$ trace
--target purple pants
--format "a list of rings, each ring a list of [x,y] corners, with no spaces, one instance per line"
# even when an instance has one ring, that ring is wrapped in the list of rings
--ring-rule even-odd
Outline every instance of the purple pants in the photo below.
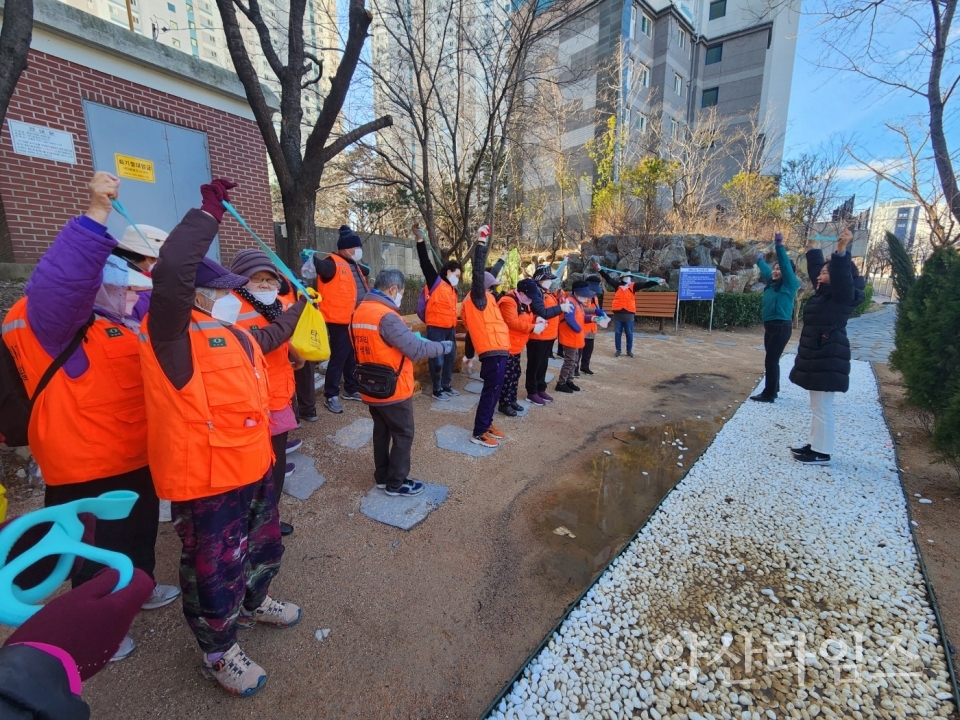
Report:
[[[249,610],[257,609],[266,597],[270,583],[278,571],[284,548],[281,542],[277,501],[272,467],[260,481],[221,494],[190,501],[172,502],[172,517],[175,529],[181,540],[180,580],[184,615],[203,652],[215,653],[227,651],[236,641],[236,621],[242,606]]]
[[[503,383],[508,357],[507,355],[496,355],[480,359],[480,375],[483,382],[483,387],[476,413],[473,433],[476,437],[487,432],[492,422]]]

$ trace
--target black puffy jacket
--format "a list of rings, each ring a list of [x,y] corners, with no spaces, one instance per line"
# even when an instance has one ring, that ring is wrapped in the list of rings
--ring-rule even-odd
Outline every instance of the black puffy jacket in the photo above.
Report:
[[[816,292],[806,303],[803,315],[803,325],[795,364],[790,374],[790,381],[807,390],[830,392],[847,392],[849,385],[851,351],[846,332],[846,324],[853,310],[864,300],[863,279],[858,277],[849,254],[835,254],[831,257],[829,265],[830,283],[819,285]],[[825,263],[821,250],[815,249],[807,252],[807,264],[809,276],[814,283]]]

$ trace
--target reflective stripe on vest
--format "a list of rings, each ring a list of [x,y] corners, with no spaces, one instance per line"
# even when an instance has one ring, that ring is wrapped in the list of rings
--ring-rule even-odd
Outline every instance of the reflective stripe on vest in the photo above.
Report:
[[[357,363],[369,363],[385,365],[399,371],[395,392],[390,398],[384,399],[371,398],[361,392],[361,396],[365,402],[372,404],[396,403],[412,397],[414,390],[414,375],[413,362],[409,361],[403,362],[403,354],[398,350],[388,345],[381,336],[379,329],[382,318],[391,313],[400,318],[398,311],[371,297],[362,301],[353,315],[351,326],[352,341]]]
[[[30,448],[48,485],[73,484],[130,472],[147,466],[147,430],[145,416],[144,394],[136,334],[126,327],[97,316],[78,352],[84,352],[88,362],[88,369],[77,378],[70,378],[64,369],[59,369],[33,407],[28,430]],[[14,358],[28,394],[32,396],[40,379],[54,360],[43,348],[29,325],[26,298],[21,298],[12,308],[3,322],[3,339]]]
[[[348,262],[338,254],[329,255],[336,265],[336,271],[333,278],[328,282],[323,282],[318,279],[321,298],[320,309],[326,322],[337,324],[349,324],[354,311],[357,306],[357,287],[354,271],[355,267],[365,288],[370,289],[359,266]]]
[[[579,349],[585,347],[585,315],[581,305],[575,298],[571,297],[567,299],[574,305],[574,320],[581,329],[579,332],[573,330],[565,320],[560,323],[559,330],[559,339],[561,344],[565,347],[569,347]]]
[[[616,291],[612,306],[613,312],[622,311],[629,312],[636,315],[636,297],[632,289],[629,290],[619,287]]]
[[[269,409],[273,412],[282,411],[290,405],[295,392],[295,385],[293,369],[289,359],[289,343],[285,340],[281,345],[269,353],[265,355],[270,395]],[[235,324],[248,331],[267,326],[270,322],[245,299],[241,295],[234,293],[241,302],[241,311]],[[281,298],[281,305],[284,311],[290,306]]]
[[[430,295],[426,303],[425,322],[429,326],[447,329],[456,327],[457,321],[457,307],[458,297],[455,289],[447,282],[441,279],[436,288]]]
[[[141,324],[140,354],[148,419],[148,453],[151,471],[158,494],[163,499],[187,501],[219,494],[256,482],[265,476],[273,461],[268,418],[269,394],[266,363],[258,344],[247,335],[254,356],[252,361],[234,332],[247,332],[236,325],[232,329],[194,309],[189,334],[194,374],[184,387],[177,390],[166,377],[149,340],[149,313]]]
[[[485,308],[482,312],[475,307],[472,296],[468,295],[462,306],[463,319],[477,354],[481,356],[486,353],[498,351],[508,353],[510,346],[509,330],[501,315],[498,304],[491,292],[487,291],[486,296],[487,301]]]

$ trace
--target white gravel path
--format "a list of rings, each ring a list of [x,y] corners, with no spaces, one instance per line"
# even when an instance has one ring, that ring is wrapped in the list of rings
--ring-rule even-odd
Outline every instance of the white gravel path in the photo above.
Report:
[[[889,432],[883,420],[876,383],[868,363],[854,361],[849,392],[836,398],[838,448],[831,467],[805,467],[792,460],[787,447],[805,443],[810,420],[807,393],[788,381],[793,355],[782,358],[782,393],[776,405],[744,402],[635,540],[588,593],[490,716],[494,718],[630,718],[684,720],[840,717],[865,718],[948,717],[954,708],[943,650],[910,535]]]

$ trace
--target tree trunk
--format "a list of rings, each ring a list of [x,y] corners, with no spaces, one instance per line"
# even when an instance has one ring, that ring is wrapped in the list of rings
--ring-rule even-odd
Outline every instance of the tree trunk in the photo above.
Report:
[[[293,272],[297,272],[301,264],[299,257],[300,250],[306,248],[316,248],[316,232],[315,219],[316,197],[315,193],[292,192],[284,194],[284,211],[286,227],[286,237],[278,239],[277,253]]]
[[[957,5],[957,0],[947,0],[940,20],[933,50],[931,56],[931,65],[928,82],[927,95],[930,112],[930,130],[931,144],[946,203],[953,217],[960,223],[960,190],[949,151],[943,125],[944,107],[940,83],[945,54]],[[933,2],[933,13],[937,15],[939,3]]]

